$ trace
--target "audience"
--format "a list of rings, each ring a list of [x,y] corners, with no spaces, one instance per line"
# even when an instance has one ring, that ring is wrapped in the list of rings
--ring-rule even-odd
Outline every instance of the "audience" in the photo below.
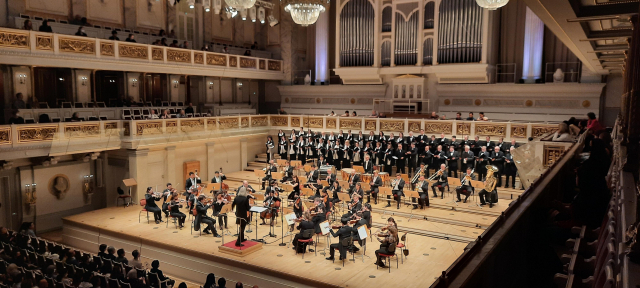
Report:
[[[428,118],[428,119],[432,119],[437,120],[440,118],[434,110],[429,117]]]
[[[19,111],[14,109],[12,112],[12,116],[9,118],[8,123],[9,124],[24,124],[25,122],[24,120],[20,115]]]
[[[195,112],[194,109],[192,102],[191,104],[190,102],[188,106],[185,110],[185,113],[189,114],[193,114]]]
[[[339,116],[342,117],[349,117],[349,115],[350,115],[348,110],[343,114]]]
[[[133,258],[130,262],[130,265],[135,268],[140,269],[142,269],[142,262],[139,260],[140,254],[138,250],[135,250],[131,253]]]
[[[75,34],[76,36],[80,36],[87,37],[88,35],[86,34],[83,26],[80,26]]]
[[[368,117],[373,118],[378,118],[379,116],[378,112],[376,110],[372,110],[372,114]]]
[[[592,132],[592,134],[597,135],[602,131],[606,129],[601,125],[596,117],[595,113],[591,112],[587,113],[588,120],[586,128]]]
[[[42,25],[40,26],[38,31],[41,32],[47,32],[52,33],[53,31],[51,27],[49,25],[48,20],[44,20],[42,23]]]
[[[24,109],[26,108],[26,104],[24,100],[23,99],[23,94],[19,92],[19,93],[16,94],[16,100],[13,101],[12,108],[15,109]]]
[[[34,231],[35,227],[33,222],[23,222],[19,231],[21,234],[32,237],[36,237],[36,235]]]
[[[220,279],[219,277],[218,284],[218,288],[226,288],[226,279],[221,277]]]
[[[51,123],[51,120],[48,114],[40,114],[39,116],[38,123]]]
[[[114,262],[121,263],[127,265],[129,264],[129,262],[127,258],[125,256],[125,250],[123,249],[118,249],[117,252],[117,256],[114,261]]]
[[[33,30],[33,26],[31,21],[27,19],[26,21],[25,19],[22,29],[25,30]]]
[[[136,43],[136,40],[134,38],[134,34],[129,34],[127,38],[126,37],[125,41],[128,42]]]
[[[72,116],[70,120],[72,122],[77,122],[85,120],[79,117],[79,112],[74,112],[72,115]]]
[[[117,32],[116,30],[112,30],[111,34],[112,36],[107,39],[112,40],[120,41],[118,40],[120,40],[118,36],[117,37]]]
[[[487,116],[486,118],[484,112],[480,112],[479,115],[479,116],[477,120],[480,121],[487,121],[489,120]]]
[[[209,273],[207,276],[206,281],[203,287],[201,288],[216,288],[216,281],[215,276],[213,273]]]
[[[164,276],[162,271],[158,269],[160,264],[158,260],[154,260],[151,265],[153,267],[152,268],[149,273],[153,273],[157,274],[160,281],[164,281],[168,279],[168,278]],[[172,286],[175,284],[175,280],[170,279],[167,283],[168,286]]]
[[[178,48],[178,40],[173,40],[171,44],[168,46],[171,47]]]
[[[560,123],[558,129],[554,134],[552,138],[552,141],[557,141],[555,142],[564,141],[572,141],[573,137],[570,133],[568,125],[565,123]]]

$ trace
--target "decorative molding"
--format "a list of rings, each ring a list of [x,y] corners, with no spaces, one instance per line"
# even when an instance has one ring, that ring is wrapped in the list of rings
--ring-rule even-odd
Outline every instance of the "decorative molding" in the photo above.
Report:
[[[235,56],[229,56],[229,66],[232,67],[237,67],[238,63],[238,58]]]
[[[27,33],[15,31],[0,31],[0,47],[21,48],[30,48],[30,43],[29,34]]]
[[[343,129],[361,129],[362,125],[362,119],[340,119],[340,128]]]
[[[100,134],[100,130],[99,123],[94,123],[86,124],[65,124],[64,129],[65,137],[72,138],[79,138],[99,136]]]
[[[527,136],[527,125],[511,124],[511,137],[526,138]]]
[[[284,116],[271,116],[270,119],[271,117],[270,121],[272,126],[287,127],[289,126],[289,122],[288,117]]]
[[[425,133],[436,133],[453,134],[452,127],[453,126],[451,122],[446,123],[434,121],[425,121],[425,128],[424,126]]]
[[[240,57],[240,67],[243,68],[250,68],[255,69],[256,67],[256,59]]]
[[[556,131],[558,126],[556,125],[534,125],[536,126],[532,126],[531,137],[536,138],[542,136],[546,134],[551,133]]]
[[[302,126],[300,124],[300,118],[298,115],[297,117],[293,116],[291,118],[291,126],[294,127],[298,127]]]
[[[28,143],[48,141],[53,140],[56,133],[58,133],[58,125],[39,125],[37,126],[31,126],[19,127],[17,128],[18,138],[18,143]]]
[[[211,53],[207,53],[207,57],[206,55],[207,61],[207,65],[220,66],[227,66],[227,56],[225,55],[219,55]]]
[[[124,136],[131,136],[131,129],[130,125],[131,125],[129,121],[125,121],[124,123],[123,121]]]
[[[164,60],[163,52],[161,48],[152,48],[152,60],[160,60],[160,61]]]
[[[146,47],[134,45],[120,44],[119,45],[118,49],[119,51],[119,56],[122,57],[130,58],[143,59],[148,59],[148,48]]]
[[[104,125],[105,135],[108,136],[117,136],[119,135],[119,131],[117,127],[119,123],[115,122],[105,122]]]
[[[2,127],[4,128],[0,128],[0,145],[12,144],[11,131],[11,127]]]
[[[180,127],[183,133],[184,132],[199,131],[204,130],[204,120],[202,119],[190,119],[186,120],[181,120],[180,123]]]
[[[59,37],[59,51],[72,53],[91,54],[95,54],[96,44],[95,40],[82,40],[73,38],[69,38]]]
[[[268,70],[273,71],[281,71],[282,67],[281,66],[281,62],[279,61],[275,61],[269,60],[268,63]]]
[[[421,129],[421,121],[409,121],[408,126],[408,131],[419,132]]]
[[[136,122],[136,134],[139,135],[162,134],[162,129],[163,125],[162,121],[142,121],[140,122]]]
[[[303,123],[304,127],[313,128],[323,128],[324,120],[323,118],[313,117],[303,117]]]
[[[266,61],[264,60],[259,60],[259,69],[261,70],[265,70],[266,68]]]
[[[167,120],[165,124],[165,129],[167,133],[175,133],[178,131],[177,126],[177,120]]]
[[[52,36],[44,35],[36,35],[36,50],[53,50],[53,38]]]
[[[269,125],[268,122],[268,117],[266,116],[261,116],[257,117],[251,117],[251,127],[265,127]]]
[[[557,160],[561,159],[561,158],[565,151],[565,146],[545,145],[544,146],[543,166],[546,168],[554,164]]]
[[[219,119],[218,124],[219,122],[219,129],[223,130],[226,129],[235,129],[239,128],[239,121],[237,117],[232,117],[234,118],[223,118]]]
[[[215,130],[218,120],[219,119],[216,118],[212,119],[207,119],[207,130]]]
[[[380,131],[400,132],[404,132],[404,121],[380,121]]]
[[[100,42],[100,54],[104,56],[115,56],[114,45],[112,42]]]
[[[204,54],[200,52],[194,52],[194,63],[197,64],[204,64]]]
[[[241,117],[240,122],[240,128],[248,128],[249,126],[249,117]]]
[[[471,133],[471,124],[469,123],[456,123],[456,134],[459,135],[470,135]]]
[[[336,129],[337,125],[336,127],[336,118],[327,118],[326,129]]]
[[[372,131],[378,130],[377,129],[377,121],[375,120],[365,120],[365,130]]]
[[[175,62],[190,63],[191,63],[191,52],[187,51],[178,50],[172,49],[167,49],[167,61]]]
[[[475,134],[481,136],[506,136],[506,130],[507,125],[505,124],[482,124],[476,123],[475,128]]]

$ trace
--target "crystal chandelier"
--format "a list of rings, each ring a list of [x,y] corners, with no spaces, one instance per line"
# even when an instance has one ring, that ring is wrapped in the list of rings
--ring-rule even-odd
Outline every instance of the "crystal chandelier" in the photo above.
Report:
[[[285,12],[290,13],[293,20],[296,24],[303,26],[307,26],[313,24],[318,20],[320,13],[324,12],[329,4],[329,0],[281,0],[282,4],[285,8],[284,7]]]
[[[505,6],[509,1],[510,0],[476,0],[477,4],[482,7],[491,10],[496,10],[501,7]]]
[[[248,9],[254,6],[256,2],[256,0],[225,0],[226,4],[230,7],[232,7],[236,9],[237,10],[244,9]]]

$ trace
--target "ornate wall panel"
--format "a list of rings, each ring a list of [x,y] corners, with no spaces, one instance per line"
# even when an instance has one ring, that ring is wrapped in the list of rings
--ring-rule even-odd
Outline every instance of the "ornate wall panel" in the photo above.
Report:
[[[188,51],[176,50],[172,49],[168,49],[167,52],[167,60],[173,62],[191,63],[191,53]]]
[[[77,53],[88,54],[95,54],[96,44],[95,40],[90,40],[67,38],[59,37],[59,50],[63,52]]]
[[[421,129],[421,121],[409,121],[408,126],[408,131],[419,132]]]
[[[218,120],[217,118],[213,119],[209,118],[208,120],[207,118],[207,130],[215,130]]]
[[[563,154],[565,150],[565,147],[563,146],[545,145],[544,148],[543,161],[543,165],[544,167],[548,167],[552,165],[558,160],[560,159]]]
[[[362,126],[362,119],[340,119],[340,128],[343,129],[355,129],[360,130]]]
[[[266,68],[266,61],[264,60],[259,60],[259,69],[261,70],[265,70]]]
[[[365,120],[365,130],[368,131],[373,131],[377,130],[377,121],[375,120]]]
[[[229,56],[229,66],[232,67],[237,67],[238,63],[238,58],[234,56]]]
[[[74,138],[94,137],[100,135],[100,130],[99,123],[91,123],[89,124],[65,124],[64,129],[65,137]]]
[[[105,135],[108,136],[118,136],[120,131],[118,130],[117,126],[117,122],[108,122],[104,124]]]
[[[532,128],[531,137],[532,137],[536,138],[548,133],[554,132],[558,129],[558,125],[535,125],[537,126],[532,126]]]
[[[277,61],[273,61],[269,60],[268,63],[268,70],[273,71],[281,71],[282,67],[281,66],[281,62]]]
[[[261,117],[251,117],[251,126],[254,127],[263,127],[268,126],[268,117],[264,116],[259,116]]]
[[[223,118],[219,119],[219,129],[223,130],[224,129],[235,129],[239,128],[239,121],[237,117],[233,117],[235,118]]]
[[[299,124],[301,123],[300,121],[300,117],[298,116],[292,116],[291,119],[291,125],[293,128],[298,127],[302,126]]]
[[[163,134],[162,129],[163,125],[162,121],[145,121],[141,122],[136,122],[136,135],[140,135]]]
[[[104,56],[114,56],[115,54],[114,48],[114,44],[109,42],[101,42],[100,45],[100,54]]]
[[[527,125],[523,125],[513,124],[511,126],[511,137],[526,138],[527,136]]]
[[[183,132],[199,131],[204,130],[204,120],[202,119],[190,119],[188,120],[184,120],[180,121],[180,127]]]
[[[18,143],[27,143],[47,141],[53,140],[55,135],[58,131],[58,125],[40,125],[38,126],[22,126],[17,128],[18,138]]]
[[[459,135],[470,135],[471,133],[471,124],[469,123],[457,123],[456,126],[456,134]]]
[[[204,64],[204,54],[199,52],[194,52],[194,63],[199,64]]]
[[[152,48],[152,59],[155,60],[164,60],[163,52],[161,48]]]
[[[240,124],[240,128],[248,128],[249,126],[249,117],[241,117]]]
[[[132,58],[141,59],[148,59],[148,49],[149,48],[140,46],[134,45],[119,44],[119,49],[118,47],[120,57]]]
[[[326,129],[336,129],[337,125],[336,124],[336,118],[327,118]]]
[[[425,128],[424,126],[425,133],[436,133],[438,134],[443,133],[448,134],[452,134],[452,123],[450,122],[445,123],[436,121],[425,121]]]
[[[507,125],[505,124],[482,124],[476,123],[475,128],[475,134],[481,136],[506,136],[506,130]]]
[[[303,126],[306,128],[323,128],[323,122],[324,122],[323,118],[305,117],[303,117]]]
[[[0,31],[0,47],[23,48],[30,48],[29,34],[28,33],[12,31]]]
[[[404,121],[380,121],[380,131],[400,132],[404,132]]]
[[[3,127],[5,128],[0,128],[0,145],[10,144],[12,143],[11,134],[11,128],[9,127]]]
[[[129,136],[131,135],[131,131],[130,122],[126,121],[128,122],[123,122],[124,137],[125,136]]]
[[[256,59],[240,57],[240,67],[243,68],[251,68],[255,69],[256,67]]]
[[[168,120],[170,121],[166,121],[165,126],[166,133],[176,133],[178,129],[177,128],[177,120]]]
[[[289,122],[288,117],[284,116],[271,116],[271,125],[274,126],[286,127],[289,126]]]
[[[220,55],[209,53],[208,52],[206,57],[207,59],[207,65],[220,66],[227,66],[227,56],[225,55]]]
[[[52,36],[42,35],[36,35],[36,50],[53,50],[53,38]]]

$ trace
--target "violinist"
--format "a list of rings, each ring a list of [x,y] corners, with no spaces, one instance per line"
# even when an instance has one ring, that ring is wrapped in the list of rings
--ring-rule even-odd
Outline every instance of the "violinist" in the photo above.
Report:
[[[283,177],[280,182],[283,183],[288,182],[292,180],[293,172],[293,167],[290,166],[290,162],[288,161],[287,160],[285,166],[283,169],[282,174],[283,172]]]
[[[211,204],[204,204],[203,202],[207,196],[201,194],[197,199],[195,207],[196,213],[194,223],[194,229],[199,231],[201,223],[207,224],[207,226],[202,232],[206,234],[211,234],[212,232],[214,237],[221,237],[217,232],[215,226],[216,220],[208,216],[207,215],[207,211],[211,206]]]
[[[348,180],[349,184],[349,193],[353,193],[352,192],[356,184],[357,183],[361,181],[360,176],[354,169],[349,176]]]
[[[226,214],[227,213],[220,213],[224,205],[225,205],[230,202],[228,200],[223,193],[217,193],[216,196],[216,200],[213,204],[213,216],[217,216],[218,218],[219,229],[222,230],[223,228],[223,221],[224,223],[224,229],[227,229],[227,222],[228,218]]]
[[[316,234],[317,233],[321,233],[320,223],[326,220],[325,207],[322,201],[322,198],[318,197],[314,199],[314,207],[310,210],[313,210],[310,212],[316,214],[312,217],[312,221],[314,224]]]
[[[272,178],[272,174],[277,172],[277,167],[274,163],[274,161],[273,159],[269,161],[269,165],[266,169],[265,167],[265,178],[264,176],[261,180],[262,186],[262,190],[264,190],[266,181],[270,181]]]
[[[461,198],[460,195],[463,194],[466,196],[463,203],[466,203],[467,200],[470,195],[474,190],[474,189],[471,185],[470,180],[476,180],[475,175],[471,174],[473,173],[471,166],[466,169],[466,174],[462,175],[461,179],[462,185],[456,188],[457,200],[456,202],[461,202]]]
[[[297,218],[299,218],[302,216],[304,208],[302,202],[301,204],[302,200],[299,196],[299,195],[294,194],[294,197],[293,210]]]
[[[290,183],[292,186],[293,190],[288,196],[288,200],[294,201],[295,200],[295,196],[299,196],[300,194],[300,183],[299,179],[297,175],[294,175]]]
[[[162,221],[161,210],[162,209],[157,206],[156,201],[158,201],[162,198],[159,194],[155,193],[154,192],[152,187],[148,187],[146,191],[145,197],[146,201],[145,209],[148,211],[153,213],[156,224],[158,224]]]
[[[332,198],[330,201],[334,204],[340,202],[340,199],[338,197],[338,193],[342,192],[341,191],[341,187],[340,187],[338,182],[336,180],[332,185],[325,188],[324,189],[326,192],[328,189],[328,193],[331,194]]]
[[[341,218],[349,220],[359,211],[361,211],[362,207],[362,201],[361,203],[359,194],[353,194],[351,203],[349,203],[348,208],[348,212],[341,217]]]
[[[259,215],[262,221],[261,225],[266,225],[265,220],[266,218],[270,218],[270,222],[269,225],[271,226],[275,225],[273,220],[277,217],[278,212],[278,208],[277,203],[281,201],[277,192],[274,188],[276,181],[272,181],[270,187],[268,187],[272,189],[267,189],[266,194],[267,196],[263,202],[265,207],[269,209]]]
[[[169,204],[170,216],[176,218],[178,221],[179,227],[181,230],[184,226],[184,224],[186,217],[185,213],[180,212],[179,208],[183,208],[177,192],[173,192],[172,194],[171,192],[171,199]]]
[[[362,209],[352,216],[352,218],[356,220],[354,227],[356,231],[360,227],[365,225],[369,228],[371,228],[371,211],[370,213],[371,207],[369,203],[362,205]],[[364,240],[360,239],[359,233],[354,233],[354,241],[356,241],[357,240],[361,247],[364,245],[363,241]]]
[[[383,268],[386,268],[379,255],[380,254],[389,254],[395,252],[395,247],[398,241],[398,233],[396,224],[394,219],[391,216],[388,220],[388,224],[385,228],[381,229],[387,231],[384,233],[376,233],[376,237],[380,243],[380,249],[376,250],[375,253],[377,260],[374,264],[375,264]]]
[[[346,255],[348,247],[344,247],[341,241],[351,236],[354,231],[357,232],[353,227],[349,226],[349,221],[343,218],[341,222],[343,226],[336,232],[329,230],[333,237],[339,238],[338,243],[330,244],[330,257],[326,258],[326,260],[334,260],[335,251],[337,248],[340,252],[340,260],[346,259]]]
[[[176,192],[175,191],[172,186],[171,183],[167,183],[166,187],[167,187],[162,193],[161,197],[163,198],[162,210],[165,214],[165,217],[169,218],[168,217],[170,212],[169,209],[169,205],[171,200],[171,196],[172,192]]]
[[[374,203],[377,204],[377,198],[379,190],[378,186],[379,187],[383,185],[382,180],[377,169],[373,172],[374,176],[373,174],[372,180],[370,184],[371,190],[368,191],[367,202],[368,203],[370,203],[370,198],[372,195],[374,199]]]
[[[303,253],[306,249],[306,247],[307,243],[303,243],[298,247],[298,240],[305,240],[309,239],[307,238],[302,237],[303,233],[303,231],[311,229],[314,229],[314,224],[311,220],[310,212],[306,211],[302,214],[301,220],[302,220],[298,226],[297,229],[301,231],[295,235],[293,240],[292,243],[294,251],[295,250],[297,246],[298,249],[297,253]],[[291,232],[293,230],[293,226],[292,228]],[[312,252],[314,251],[309,251]]]
[[[364,192],[361,186],[361,184],[359,181],[352,190],[350,194],[353,195],[359,195],[361,199],[364,197]]]

